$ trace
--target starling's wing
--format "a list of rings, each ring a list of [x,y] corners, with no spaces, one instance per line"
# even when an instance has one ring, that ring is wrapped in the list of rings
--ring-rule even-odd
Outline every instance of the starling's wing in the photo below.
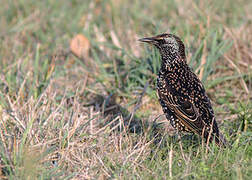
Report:
[[[199,111],[195,106],[194,104],[190,102],[189,98],[184,97],[172,94],[172,92],[167,90],[165,93],[160,91],[158,91],[159,98],[163,100],[163,101],[169,109],[171,109],[179,120],[182,121],[183,125],[187,127],[190,130],[196,133],[201,135],[202,131],[203,127],[204,129],[204,124],[201,120],[201,115],[200,117]]]

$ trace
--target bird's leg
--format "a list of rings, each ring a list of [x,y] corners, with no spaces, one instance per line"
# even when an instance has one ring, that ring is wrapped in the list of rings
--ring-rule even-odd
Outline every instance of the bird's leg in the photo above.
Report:
[[[186,162],[186,158],[183,150],[182,144],[182,140],[180,132],[177,130],[178,137],[179,141],[178,139],[179,143],[179,144],[182,156],[185,162]]]

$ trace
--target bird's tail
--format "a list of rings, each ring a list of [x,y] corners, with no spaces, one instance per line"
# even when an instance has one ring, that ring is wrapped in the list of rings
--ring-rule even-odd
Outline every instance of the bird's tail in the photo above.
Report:
[[[220,147],[229,147],[229,144],[224,135],[219,131],[218,127],[214,129],[214,132],[210,131],[209,133],[209,131],[205,131],[205,133],[203,130],[205,142],[208,143],[206,144],[213,142],[214,140],[216,144]]]
[[[224,135],[220,132],[219,131],[219,136],[216,136],[215,139],[216,144],[220,147],[229,147],[230,146]]]
[[[206,131],[206,137],[205,135],[206,140],[210,142],[215,141],[216,144],[220,147],[227,147],[229,146],[228,142],[222,133],[220,132],[217,124],[215,118],[213,118],[211,126],[211,130],[210,131]]]

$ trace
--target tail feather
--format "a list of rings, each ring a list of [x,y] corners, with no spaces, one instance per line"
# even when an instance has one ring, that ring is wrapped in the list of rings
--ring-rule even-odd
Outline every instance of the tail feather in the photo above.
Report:
[[[213,142],[214,140],[216,144],[220,147],[229,147],[229,144],[224,135],[219,131],[218,126],[215,130],[214,128],[214,132],[206,132],[208,131],[203,132],[204,134],[204,138],[206,143]]]
[[[230,146],[228,142],[224,136],[221,132],[219,132],[219,136],[216,136],[215,139],[216,144],[221,147],[229,147]]]

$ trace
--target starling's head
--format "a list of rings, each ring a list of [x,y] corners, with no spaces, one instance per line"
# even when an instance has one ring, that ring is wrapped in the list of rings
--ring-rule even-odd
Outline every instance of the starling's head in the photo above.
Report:
[[[170,63],[174,60],[179,59],[184,60],[185,58],[185,50],[183,42],[180,39],[180,38],[172,34],[162,34],[152,37],[150,37],[139,39],[139,41],[148,43],[153,45],[159,49],[161,55],[163,60],[168,61],[168,63]]]

